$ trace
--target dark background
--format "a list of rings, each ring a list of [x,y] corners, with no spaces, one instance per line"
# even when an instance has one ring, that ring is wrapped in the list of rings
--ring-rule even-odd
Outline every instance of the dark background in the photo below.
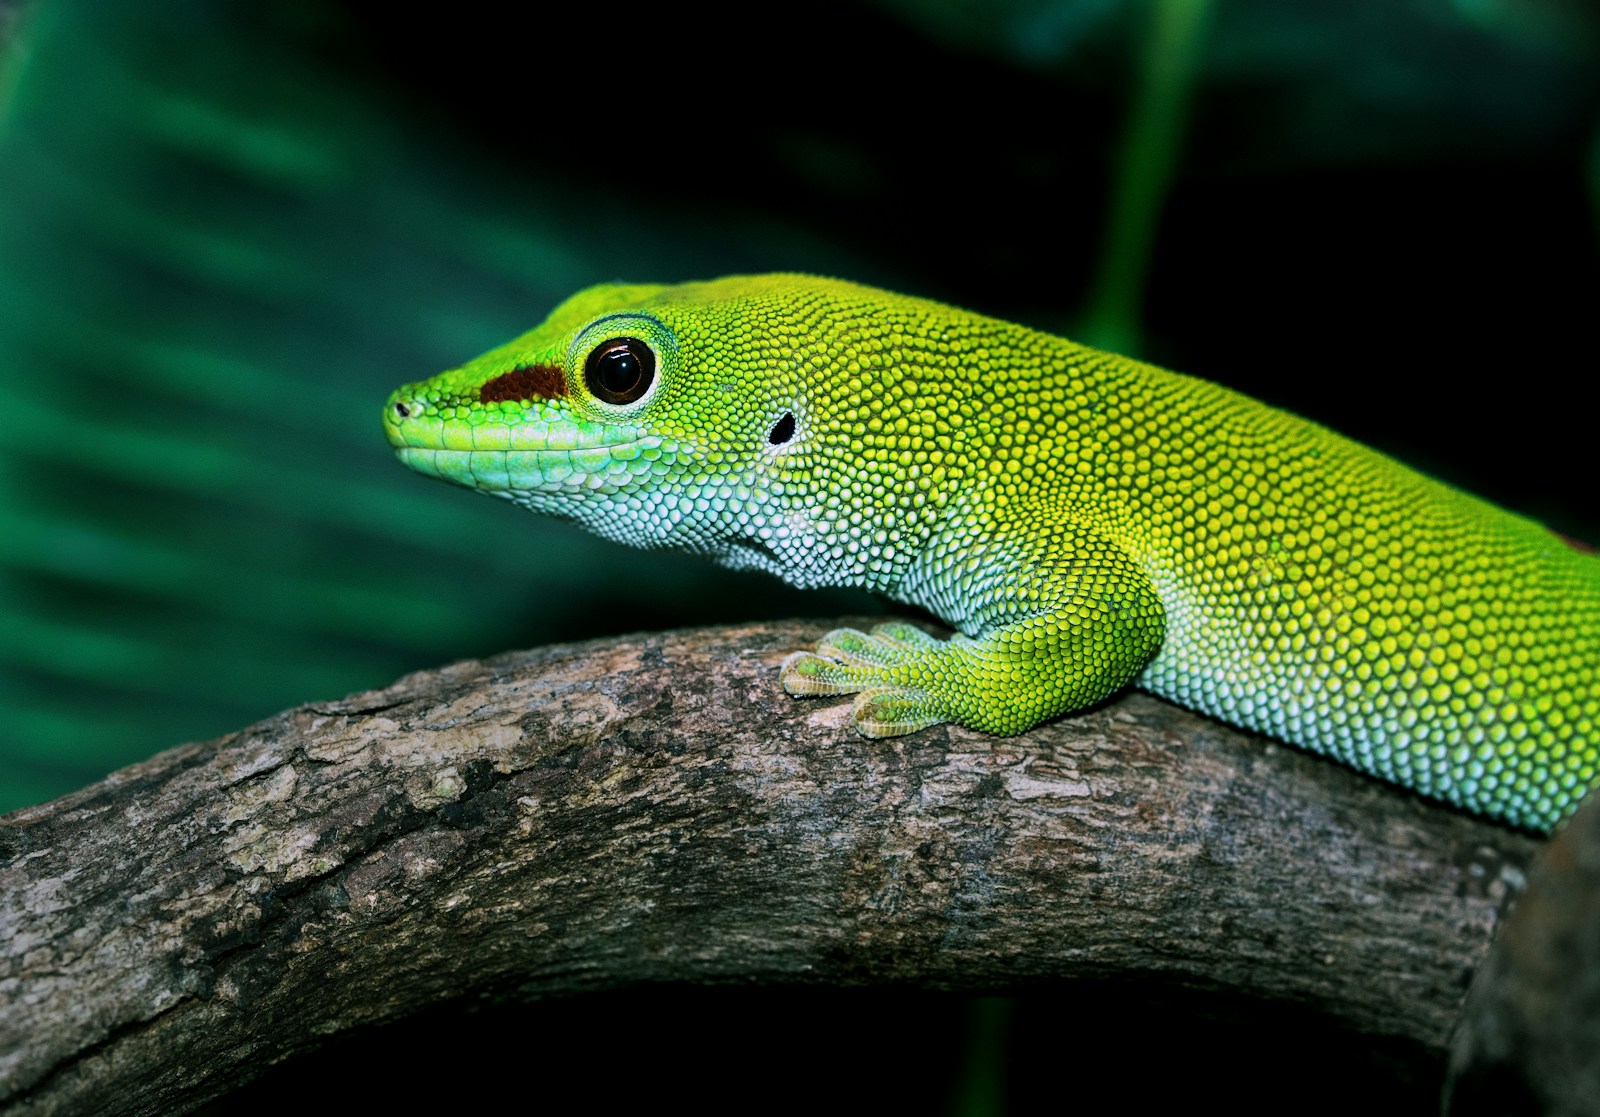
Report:
[[[679,5],[530,7],[457,2],[408,17],[378,3],[40,0],[0,8],[0,520],[0,811],[57,796],[154,751],[463,656],[625,631],[880,607],[845,591],[805,594],[680,556],[633,553],[412,475],[392,461],[377,424],[385,394],[524,331],[571,290],[601,280],[673,281],[743,271],[808,270],[877,283],[1130,351],[1308,415],[1573,535],[1600,541],[1590,418],[1600,300],[1600,14],[1579,0],[866,0],[700,13]],[[838,1016],[819,1063],[889,1062],[942,1097],[996,1037],[1010,1034],[1012,1102],[1059,1103],[1052,1084],[1120,1039],[1172,1063],[1175,1038],[1210,1032],[1215,1003],[1188,995],[1064,990],[992,1011],[938,998],[829,1002],[814,994],[667,991],[560,1008],[608,1038],[679,1033],[676,1013],[721,1022],[697,1072],[708,1081],[767,1028],[777,1059],[795,1055],[789,1017]],[[454,1035],[505,1035],[507,1009],[481,1009],[436,1028]],[[1225,1096],[1222,1083],[1162,1079],[1163,1098]],[[1016,1059],[1044,1022],[1089,1030],[1053,1033],[1033,1060]],[[426,1028],[381,1036],[372,1051],[433,1042]],[[1316,1096],[1378,1096],[1336,1074]],[[1314,1045],[1299,1088],[1339,1062]],[[977,1113],[999,1096],[985,1087],[958,1105]],[[819,1088],[820,1069],[773,1069]]]

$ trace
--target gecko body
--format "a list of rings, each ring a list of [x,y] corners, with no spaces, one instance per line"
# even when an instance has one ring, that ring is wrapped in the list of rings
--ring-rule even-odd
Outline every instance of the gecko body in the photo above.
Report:
[[[1519,826],[1550,830],[1600,777],[1600,562],[1535,523],[1431,479],[1329,430],[1220,386],[948,306],[825,278],[771,274],[673,286],[602,285],[572,296],[531,332],[459,368],[394,392],[385,408],[385,433],[410,468],[565,518],[624,544],[701,552],[731,567],[766,570],[800,586],[859,586],[931,610],[958,633],[941,641],[904,622],[835,633],[783,663],[781,682],[792,695],[855,694],[853,724],[867,736],[891,736],[947,721],[1010,735],[1133,683],[1188,707],[1334,757],[1379,777]]]

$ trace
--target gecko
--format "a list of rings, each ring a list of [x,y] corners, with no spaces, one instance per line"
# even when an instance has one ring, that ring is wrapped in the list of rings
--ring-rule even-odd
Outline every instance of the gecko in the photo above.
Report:
[[[1320,425],[1209,382],[951,306],[830,278],[776,273],[673,285],[602,284],[572,295],[533,330],[453,370],[397,389],[384,405],[384,433],[410,469],[569,520],[620,544],[701,553],[731,568],[768,571],[799,587],[852,586],[926,609],[955,632],[943,640],[906,621],[835,631],[783,661],[779,682],[792,696],[853,695],[852,724],[865,737],[890,737],[946,722],[1007,736],[1135,685],[1185,707],[1338,759],[1374,776],[1514,826],[1549,832],[1600,777],[1600,561],[1536,523],[1429,477]]]

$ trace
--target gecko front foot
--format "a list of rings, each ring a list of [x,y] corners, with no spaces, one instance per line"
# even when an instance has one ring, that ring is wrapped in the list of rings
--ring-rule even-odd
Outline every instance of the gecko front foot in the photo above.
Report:
[[[907,734],[946,721],[957,720],[957,714],[927,690],[912,684],[913,680],[927,675],[930,665],[948,652],[945,643],[902,621],[877,625],[867,634],[854,629],[837,629],[825,635],[814,650],[791,653],[781,666],[780,679],[786,692],[795,696],[856,694],[851,720],[859,733],[873,739]]]

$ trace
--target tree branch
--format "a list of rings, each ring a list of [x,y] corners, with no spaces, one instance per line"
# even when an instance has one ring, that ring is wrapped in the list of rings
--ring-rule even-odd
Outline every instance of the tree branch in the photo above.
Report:
[[[1443,1111],[1451,1117],[1511,1113],[1535,1113],[1558,1117],[1582,1117],[1600,1112],[1600,798],[1591,795],[1538,855],[1527,886],[1475,977],[1451,1045]]]
[[[1463,990],[1537,842],[1136,693],[1004,741],[947,726],[892,741],[863,741],[848,728],[849,701],[791,700],[776,685],[782,655],[817,638],[827,625],[795,622],[643,635],[528,651],[412,675],[383,690],[292,710],[216,741],[173,749],[65,798],[0,819],[0,1098],[12,1113],[174,1113],[193,1107],[331,1034],[480,991],[544,998],[644,981],[887,984],[984,991],[1075,978],[1136,978],[1309,1006],[1357,1028],[1443,1051]]]

